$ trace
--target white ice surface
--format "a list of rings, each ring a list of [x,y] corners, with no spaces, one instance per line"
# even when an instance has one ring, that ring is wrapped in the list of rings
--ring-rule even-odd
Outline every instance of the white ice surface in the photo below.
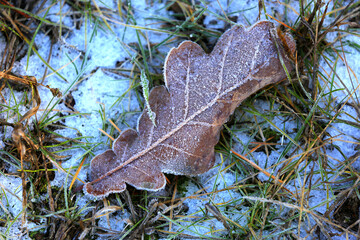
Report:
[[[15,221],[13,225],[5,225],[4,227],[0,227],[0,238],[5,236],[5,239],[19,239],[23,235],[21,231],[21,220],[23,207],[22,206],[22,182],[21,178],[12,176],[0,175],[0,212],[2,216],[4,213],[11,219],[16,218],[20,220]],[[23,236],[22,239],[31,239],[26,236]],[[24,227],[26,227],[28,223],[26,221]]]
[[[17,177],[7,176],[0,175],[1,197],[2,208],[4,205],[6,208],[13,217],[19,216],[22,211],[22,182],[21,178]]]

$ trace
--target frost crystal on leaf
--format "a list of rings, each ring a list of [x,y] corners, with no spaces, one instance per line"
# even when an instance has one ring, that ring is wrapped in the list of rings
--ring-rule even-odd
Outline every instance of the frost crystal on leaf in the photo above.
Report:
[[[166,183],[164,173],[169,173],[181,175],[196,175],[206,172],[214,165],[214,146],[218,141],[221,128],[238,105],[249,96],[265,86],[279,81],[286,78],[284,67],[290,72],[292,66],[272,23],[267,21],[261,21],[247,29],[242,26],[235,26],[223,34],[210,54],[206,54],[198,44],[188,41],[183,42],[179,47],[171,49],[166,59],[164,67],[164,74],[165,86],[154,87],[148,96],[147,107],[139,119],[138,131],[130,129],[126,130],[114,141],[112,150],[108,150],[96,156],[91,162],[91,181],[85,185],[85,192],[95,196],[104,196],[110,193],[124,191],[127,183],[139,189],[155,191],[163,188]],[[288,38],[286,44],[293,47],[291,51],[295,50],[295,43],[292,38]],[[152,120],[148,114],[150,109],[157,117]],[[279,61],[281,57],[283,64]],[[144,76],[144,87],[146,82]]]

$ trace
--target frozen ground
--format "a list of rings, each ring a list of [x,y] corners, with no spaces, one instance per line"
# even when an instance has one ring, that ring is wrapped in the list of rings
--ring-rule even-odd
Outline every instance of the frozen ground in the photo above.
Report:
[[[132,59],[136,57],[129,46],[138,41],[135,29],[111,22],[113,33],[101,26],[93,23],[82,24],[78,30],[70,16],[64,15],[60,17],[58,13],[68,11],[70,7],[66,3],[61,8],[58,3],[51,7],[45,18],[54,22],[61,22],[71,30],[54,44],[49,65],[54,69],[59,69],[62,78],[48,70],[44,83],[59,89],[64,95],[70,91],[75,103],[72,110],[63,103],[57,104],[50,115],[62,111],[66,115],[74,111],[82,114],[74,117],[66,118],[64,124],[69,127],[56,130],[61,135],[72,138],[87,136],[81,141],[87,141],[92,148],[97,143],[102,143],[93,150],[94,155],[109,148],[109,139],[99,131],[109,118],[117,120],[116,124],[122,129],[130,127],[135,129],[140,110],[140,106],[135,94],[128,90],[132,80],[116,74],[111,74],[108,70],[121,66],[128,67]],[[209,191],[217,189],[216,193],[187,199],[184,202],[189,208],[179,225],[173,225],[172,231],[180,230],[185,234],[200,236],[221,236],[227,231],[222,222],[214,218],[196,223],[193,219],[203,218],[206,203],[224,205],[228,202],[241,202],[243,196],[240,192],[229,190],[238,180],[248,177],[238,175],[226,168],[231,162],[222,155],[218,154],[215,168],[197,179],[201,185]],[[258,1],[234,1],[228,6],[226,0],[208,2],[204,22],[207,28],[221,29],[225,23],[211,13],[221,14],[225,11],[230,16],[237,16],[238,23],[248,26],[256,22],[258,15]],[[336,137],[335,145],[342,150],[342,154],[335,148],[326,149],[329,165],[335,169],[342,170],[341,162],[358,152],[356,142],[360,133],[360,129],[344,123],[334,123],[327,129],[328,137]],[[9,211],[13,217],[21,215],[22,206],[21,179],[16,177],[0,175],[0,190],[9,193],[7,198],[1,198],[0,211]],[[348,66],[353,69],[350,74],[346,65],[341,60],[337,66],[334,86],[340,89],[346,85],[351,92],[360,84],[354,85],[356,77],[360,76],[359,53],[352,48],[344,46]],[[163,3],[147,4],[145,0],[132,1],[132,6],[137,25],[152,28],[162,27],[151,17],[158,16],[171,18]],[[312,189],[308,208],[323,214],[327,209],[327,202],[323,199],[333,199],[334,193],[332,189],[324,189],[323,181],[336,181],[338,172],[334,174],[319,174],[311,180],[318,189]],[[290,141],[286,136],[278,140],[280,144],[268,156],[263,152],[255,152],[248,158],[275,175],[282,165],[273,166],[284,160],[278,157]],[[16,63],[13,71],[21,75],[35,76],[40,81],[43,77],[46,67],[36,54],[32,54],[29,60],[25,57]],[[263,123],[264,129],[268,126],[276,131],[280,129],[294,140],[299,122],[285,119],[280,115],[271,119],[275,126],[258,116],[257,121]],[[130,214],[126,209],[113,213],[108,220],[105,216],[100,218],[99,226],[121,232],[127,224]],[[233,149],[242,154],[249,151],[249,143],[254,141],[254,137],[243,131],[246,126],[233,130],[236,134]],[[298,192],[307,187],[304,181],[309,171],[319,171],[319,165],[315,162],[304,167],[302,174],[285,186],[292,192]],[[60,153],[72,156],[60,166],[66,170],[79,165],[87,149],[79,148]],[[232,204],[224,216],[242,226],[247,226],[246,207],[238,208]],[[51,39],[40,31],[35,40],[39,54],[45,58],[49,55]],[[41,105],[38,114],[39,119],[48,107],[54,105],[56,101],[48,89],[40,87]],[[168,37],[168,33],[161,33],[148,30],[142,39],[143,45],[159,43]],[[71,179],[66,171],[57,171],[51,185],[56,186],[68,186]],[[354,108],[345,105],[339,118],[350,121],[359,118]],[[180,197],[196,196],[200,186],[190,182],[184,184],[184,191]],[[19,234],[20,216],[12,227],[0,229],[6,236],[15,238]],[[14,95],[6,88],[1,92],[13,107],[17,104],[17,99],[23,93],[14,91]],[[260,112],[278,109],[279,105],[270,106],[269,102],[259,100],[254,107]],[[306,232],[315,222],[310,215],[301,228],[301,237],[307,237]],[[78,206],[81,208],[94,201],[77,192]],[[3,140],[11,138],[11,128],[4,129],[0,134],[0,150],[4,145]],[[116,1],[97,1],[98,6],[113,9],[117,8]],[[337,101],[333,104],[341,103],[348,94],[344,91],[336,91],[333,96]],[[243,115],[239,114],[239,121],[253,123],[254,115],[248,112]],[[267,5],[267,13],[272,13],[274,6],[279,14],[285,9],[272,3]],[[333,75],[327,63],[321,62],[321,71],[325,74]],[[296,21],[296,14],[289,10],[287,19],[289,26]],[[83,167],[77,178],[85,180],[88,174],[88,167]],[[36,223],[28,222],[28,229],[40,229],[44,223]],[[277,204],[278,211],[283,211],[284,218],[291,209]],[[0,34],[0,55],[4,49],[5,39]],[[169,44],[160,49],[164,56],[173,45]],[[270,178],[261,173],[257,177],[262,181],[267,182]],[[359,43],[359,38],[348,36],[343,39]],[[11,122],[16,122],[16,117],[0,116]],[[353,167],[359,169],[360,162],[354,161]],[[299,13],[298,6],[295,2],[292,6]],[[29,109],[23,108],[18,111],[24,113]],[[329,17],[325,24],[334,20]],[[265,196],[257,196],[260,201]],[[49,0],[44,7],[50,6]],[[265,19],[263,12],[260,18]],[[161,64],[161,60],[153,59]],[[263,235],[271,234],[263,231]],[[303,151],[298,149],[298,155]],[[77,170],[71,170],[72,175]],[[127,112],[132,114],[121,115]]]

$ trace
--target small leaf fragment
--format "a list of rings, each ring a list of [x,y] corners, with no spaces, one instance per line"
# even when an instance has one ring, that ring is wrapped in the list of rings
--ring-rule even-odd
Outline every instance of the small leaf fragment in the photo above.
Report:
[[[149,82],[148,78],[147,78],[144,70],[142,70],[141,73],[140,78],[140,82],[142,87],[144,100],[145,100],[146,108],[147,113],[154,126],[156,126],[156,115],[151,109],[149,102]]]

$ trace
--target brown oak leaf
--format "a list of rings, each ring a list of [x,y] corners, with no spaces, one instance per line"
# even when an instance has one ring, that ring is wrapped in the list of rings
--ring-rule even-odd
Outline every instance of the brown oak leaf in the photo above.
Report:
[[[124,191],[127,183],[138,189],[154,191],[164,188],[166,183],[164,173],[168,173],[180,175],[197,175],[207,171],[214,165],[214,146],[218,143],[220,129],[238,105],[249,96],[265,86],[279,81],[286,78],[284,65],[289,72],[292,68],[291,61],[288,55],[295,52],[295,42],[290,36],[286,35],[279,37],[273,24],[268,21],[262,21],[250,27],[235,26],[223,34],[210,54],[206,54],[199,45],[190,41],[182,42],[179,47],[171,49],[165,61],[164,70],[165,86],[153,87],[149,97],[150,108],[156,115],[156,124],[151,123],[146,108],[139,119],[137,131],[129,129],[121,133],[119,137],[114,141],[112,150],[108,150],[96,156],[91,162],[91,181],[85,185],[85,192],[95,196],[104,196],[110,193]]]

